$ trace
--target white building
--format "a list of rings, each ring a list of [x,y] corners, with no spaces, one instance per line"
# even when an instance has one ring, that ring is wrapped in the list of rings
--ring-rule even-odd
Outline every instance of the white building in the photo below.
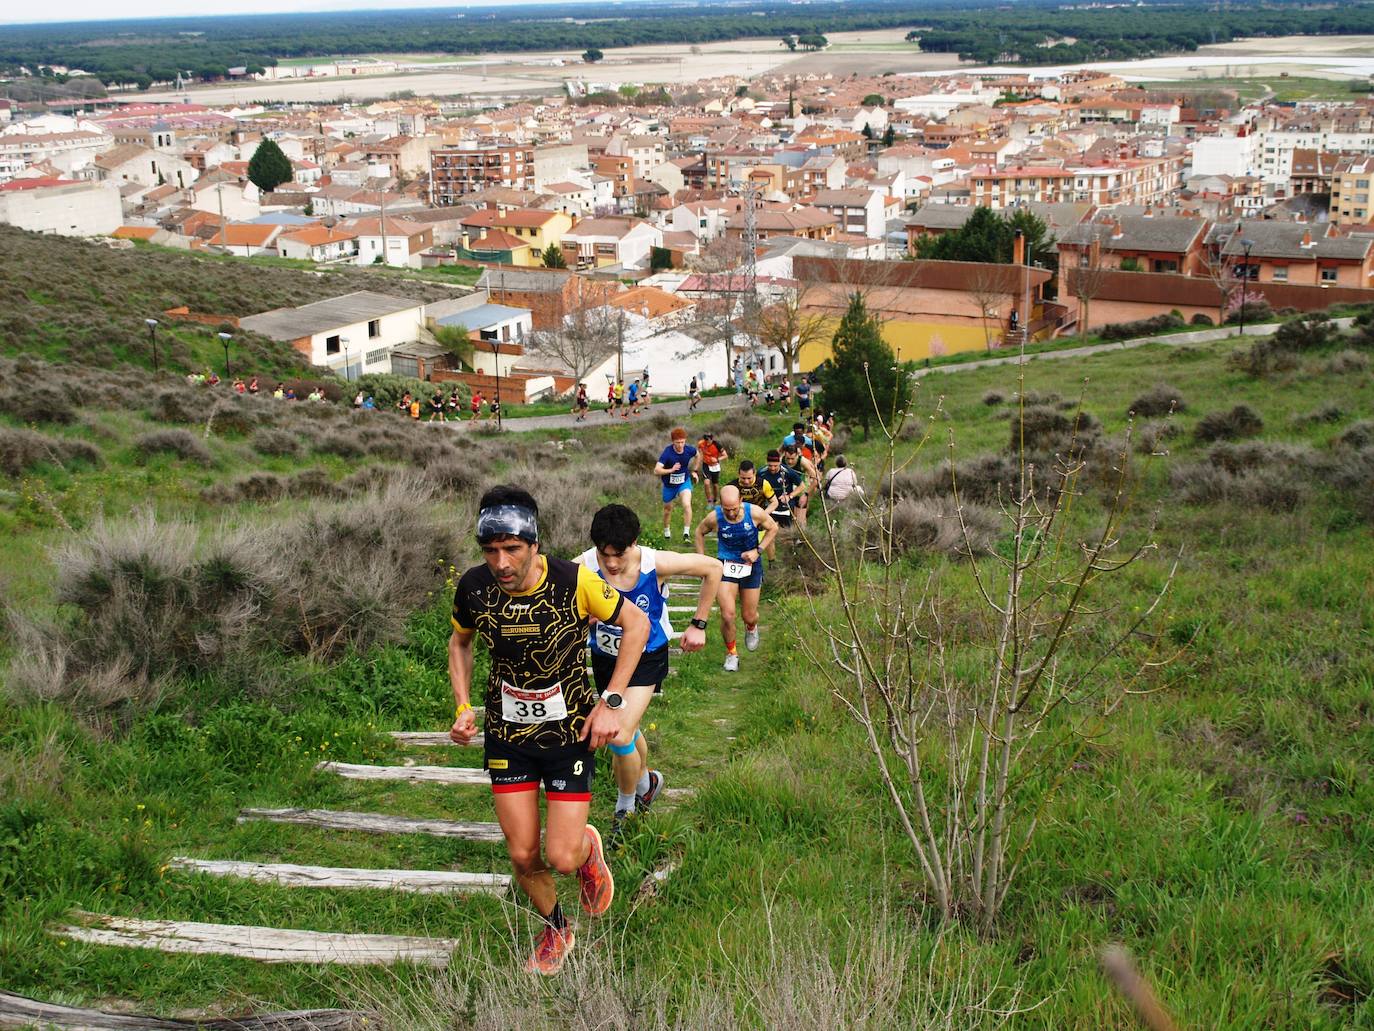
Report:
[[[1207,136],[1198,138],[1193,142],[1192,167],[1193,175],[1226,175],[1234,177],[1258,175],[1259,136],[1255,135],[1240,136]]]
[[[97,183],[47,179],[18,179],[0,186],[0,222],[35,232],[69,236],[92,236],[112,234],[122,224],[122,205],[119,189],[114,183]]]
[[[563,234],[562,245],[565,254],[576,253],[577,265],[582,268],[597,268],[618,265],[627,269],[643,269],[649,266],[651,248],[662,246],[662,232],[658,227],[637,218],[609,216],[584,220]]]
[[[313,364],[328,368],[350,380],[364,373],[390,373],[392,350],[421,340],[424,329],[424,304],[412,300],[366,291],[360,291],[294,308],[281,308],[245,318],[240,321],[241,328],[290,344]]]

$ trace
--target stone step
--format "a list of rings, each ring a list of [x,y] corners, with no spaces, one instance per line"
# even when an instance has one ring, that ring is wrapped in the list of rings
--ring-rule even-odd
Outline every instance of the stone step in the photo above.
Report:
[[[454,821],[383,814],[296,808],[277,809],[249,808],[241,811],[237,822],[244,823],[260,821],[316,827],[324,829],[393,834],[422,834],[482,842],[500,842],[504,840],[498,823]]]
[[[353,965],[385,965],[404,962],[439,968],[446,967],[457,940],[371,934],[346,934],[238,925],[139,919],[77,912],[77,923],[57,929],[54,934],[74,941],[116,947],[150,949],[168,953],[233,956],[271,963],[295,963]]]
[[[422,894],[502,893],[509,889],[510,876],[501,874],[419,870],[338,868],[288,864],[211,860],[177,857],[170,862],[171,869],[220,877],[232,877],[285,886],[345,889],[380,889]]]

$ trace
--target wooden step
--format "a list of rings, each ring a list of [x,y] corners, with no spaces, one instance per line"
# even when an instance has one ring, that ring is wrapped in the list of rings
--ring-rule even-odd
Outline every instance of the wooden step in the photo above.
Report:
[[[484,735],[480,733],[465,745],[459,746],[452,739],[447,732],[414,732],[392,731],[388,735],[399,744],[415,747],[435,747],[446,746],[480,748],[484,746]]]
[[[364,1011],[332,1010],[293,1011],[232,1018],[169,1019],[128,1013],[113,1013],[35,1000],[0,990],[0,1028],[73,1029],[77,1031],[241,1031],[362,1031],[376,1026],[376,1017]]]
[[[78,923],[55,930],[56,935],[80,942],[117,947],[152,949],[168,953],[235,956],[273,963],[297,963],[353,965],[384,965],[403,961],[438,968],[446,967],[457,940],[387,935],[334,933],[238,925],[136,919],[106,915],[77,913]]]
[[[170,863],[171,869],[220,877],[233,877],[291,887],[309,887],[343,889],[380,889],[422,894],[502,893],[509,889],[510,876],[502,874],[420,870],[343,868],[233,861],[206,860],[177,856]]]
[[[297,808],[275,809],[249,808],[241,811],[237,822],[244,823],[260,821],[307,826],[327,829],[392,834],[422,834],[483,842],[500,842],[505,840],[498,823],[465,822],[370,813]]]
[[[491,782],[486,770],[474,768],[420,765],[408,766],[380,766],[326,761],[316,765],[316,771],[336,774],[348,779],[379,781],[403,781],[411,783],[434,783],[487,786]]]

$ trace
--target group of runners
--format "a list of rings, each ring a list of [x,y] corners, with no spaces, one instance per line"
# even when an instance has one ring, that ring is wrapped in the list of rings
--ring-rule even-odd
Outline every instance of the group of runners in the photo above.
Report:
[[[649,372],[646,367],[638,378],[632,378],[627,386],[623,377],[608,385],[606,407],[606,413],[609,418],[613,418],[618,414],[623,419],[627,420],[632,416],[638,416],[649,407],[651,402],[650,391]],[[585,384],[579,384],[575,409],[578,414],[578,421],[584,421],[588,407]]]
[[[602,835],[589,821],[595,750],[609,747],[616,790],[610,840],[617,840],[631,817],[648,810],[663,791],[664,774],[651,766],[640,723],[669,672],[668,580],[677,576],[699,579],[692,619],[677,641],[684,653],[704,648],[712,608],[719,605],[726,671],[738,671],[737,614],[742,617],[746,650],[760,647],[759,600],[767,555],[782,524],[802,519],[826,459],[829,419],[797,424],[759,471],[748,459],[737,462],[738,477],[722,484],[722,467],[733,458],[708,432],[692,447],[683,428],[674,429],[653,470],[661,482],[665,544],[671,542],[671,512],[681,506],[690,552],[655,548],[643,540],[640,519],[625,504],[606,504],[589,520],[590,547],[573,561],[541,553],[538,502],[526,489],[494,486],[480,499],[475,531],[484,562],[464,572],[455,588],[447,664],[456,707],[450,735],[457,744],[471,743],[478,730],[473,706],[474,642],[480,637],[491,659],[484,688],[484,762],[516,880],[544,921],[526,970],[548,976],[560,971],[576,939],[559,899],[553,872],[577,877],[580,906],[591,917],[606,913],[616,890]],[[691,486],[701,479],[710,505],[704,517],[692,527]],[[547,805],[542,821],[537,796],[542,783]],[[709,534],[715,534],[715,556],[705,554]]]

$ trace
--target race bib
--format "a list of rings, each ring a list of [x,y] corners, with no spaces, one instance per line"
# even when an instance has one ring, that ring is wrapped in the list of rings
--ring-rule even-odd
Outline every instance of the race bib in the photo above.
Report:
[[[724,577],[734,579],[744,579],[749,577],[752,573],[753,565],[749,563],[730,561],[723,561]]]
[[[594,630],[594,646],[596,650],[605,654],[618,656],[622,639],[619,628],[609,628],[602,624],[598,624]]]
[[[708,471],[715,473],[719,473],[721,468],[719,463],[714,464],[707,465]]]
[[[567,707],[561,684],[539,689],[519,689],[504,681],[501,685],[502,719],[507,722],[521,724],[534,724],[561,721],[567,718]]]
[[[686,477],[686,473],[680,471],[678,472],[669,473],[669,485],[679,485],[685,482]]]

